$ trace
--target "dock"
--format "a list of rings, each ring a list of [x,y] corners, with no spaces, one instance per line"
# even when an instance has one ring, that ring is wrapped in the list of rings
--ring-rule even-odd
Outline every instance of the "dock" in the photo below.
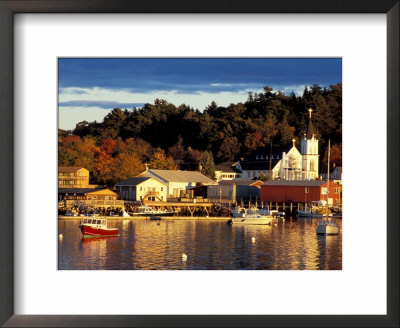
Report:
[[[156,209],[171,211],[175,212],[177,216],[183,216],[187,215],[194,216],[194,215],[199,216],[203,216],[207,217],[214,213],[216,209],[216,207],[213,203],[209,202],[170,202],[148,201],[144,201],[144,205],[152,207]]]

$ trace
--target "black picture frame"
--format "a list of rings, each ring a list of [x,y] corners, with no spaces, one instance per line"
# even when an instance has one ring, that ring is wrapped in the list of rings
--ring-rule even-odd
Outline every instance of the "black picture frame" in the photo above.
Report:
[[[0,222],[0,324],[6,327],[160,327],[164,326],[185,327],[370,327],[399,327],[399,210],[398,206],[399,192],[399,60],[399,0],[208,0],[198,1],[176,0],[94,0],[90,1],[54,0],[23,1],[17,0],[0,0],[0,148],[2,152],[0,159],[0,202],[2,211]],[[289,316],[271,315],[232,316],[218,315],[209,316],[149,315],[98,316],[78,315],[14,315],[13,281],[13,206],[21,206],[14,197],[13,178],[14,174],[13,147],[14,122],[13,117],[13,16],[17,13],[384,13],[387,17],[387,315],[293,315]]]

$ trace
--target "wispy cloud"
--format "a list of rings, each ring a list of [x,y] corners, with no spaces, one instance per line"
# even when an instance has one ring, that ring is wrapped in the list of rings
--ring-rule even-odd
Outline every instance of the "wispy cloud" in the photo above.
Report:
[[[99,107],[104,109],[123,108],[128,108],[141,107],[145,104],[143,103],[124,103],[113,101],[97,100],[99,101],[91,100],[73,100],[69,101],[66,101],[58,103],[60,107]],[[88,94],[87,92],[85,93],[81,93],[84,94]]]

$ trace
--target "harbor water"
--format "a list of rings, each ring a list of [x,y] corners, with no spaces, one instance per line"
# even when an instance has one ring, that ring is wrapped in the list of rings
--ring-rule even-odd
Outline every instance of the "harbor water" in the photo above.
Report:
[[[186,220],[163,219],[159,221],[122,219],[108,219],[108,227],[119,227],[119,237],[83,238],[79,226],[80,219],[59,219],[58,224],[59,232],[63,237],[58,240],[58,270],[232,270],[342,270],[342,228],[339,235],[327,236],[316,235],[316,226],[320,220],[307,218],[292,218],[280,219],[271,225],[228,225],[225,220],[202,219]],[[341,229],[342,220],[338,218],[337,222]]]

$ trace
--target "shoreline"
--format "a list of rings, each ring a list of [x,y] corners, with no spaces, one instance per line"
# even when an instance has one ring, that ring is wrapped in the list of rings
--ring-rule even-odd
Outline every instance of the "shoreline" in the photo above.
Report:
[[[204,221],[211,220],[228,220],[232,218],[230,217],[219,217],[189,216],[161,216],[161,220],[196,220],[200,220]],[[113,220],[131,220],[129,221],[139,220],[141,221],[150,220],[150,216],[145,217],[145,216],[130,217],[114,216],[98,216],[94,218]],[[92,218],[94,217],[82,216],[67,216],[59,215],[57,220],[81,220],[85,218]]]

